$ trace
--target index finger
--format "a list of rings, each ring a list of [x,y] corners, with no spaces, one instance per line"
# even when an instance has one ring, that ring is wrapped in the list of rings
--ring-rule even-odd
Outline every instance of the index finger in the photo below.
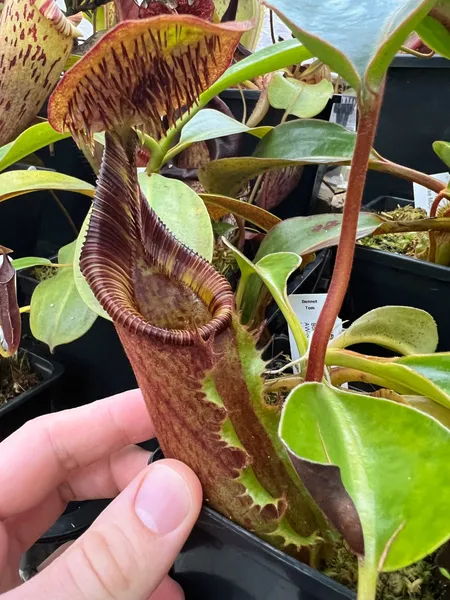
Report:
[[[0,444],[0,519],[4,519],[32,508],[47,497],[49,493],[63,482],[70,471],[89,465],[128,445],[144,441],[154,436],[154,431],[140,391],[133,390],[82,407],[40,417],[29,422]]]

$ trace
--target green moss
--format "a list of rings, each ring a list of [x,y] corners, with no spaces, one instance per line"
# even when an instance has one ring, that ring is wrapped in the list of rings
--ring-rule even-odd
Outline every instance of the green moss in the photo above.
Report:
[[[410,256],[417,256],[422,253],[428,246],[428,234],[424,232],[407,232],[409,233],[388,234],[372,236],[368,236],[358,241],[358,244],[375,249]],[[396,221],[408,221],[426,218],[427,214],[425,210],[411,206],[399,207],[392,211],[378,213],[385,219]]]
[[[58,270],[53,267],[49,266],[42,265],[44,266],[38,266],[30,270],[30,275],[34,278],[39,282],[49,279],[56,275]]]
[[[377,588],[377,600],[443,600],[446,586],[438,576],[439,572],[434,561],[434,554],[415,564],[396,572],[390,573],[382,573],[379,578]],[[326,575],[341,583],[352,590],[356,590],[358,575],[358,565],[356,557],[345,545],[341,545],[324,571]]]

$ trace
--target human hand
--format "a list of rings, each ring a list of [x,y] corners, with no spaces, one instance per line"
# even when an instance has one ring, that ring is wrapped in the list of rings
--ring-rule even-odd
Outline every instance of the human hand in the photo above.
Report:
[[[198,479],[188,467],[176,460],[163,460],[146,467],[150,453],[132,444],[152,438],[154,434],[140,391],[134,390],[75,409],[43,416],[28,423],[0,444],[0,600],[180,600],[184,597],[181,588],[166,575],[196,521],[201,506],[202,492]],[[18,573],[20,557],[61,515],[69,501],[111,497],[117,496],[84,534],[34,577],[21,585]]]

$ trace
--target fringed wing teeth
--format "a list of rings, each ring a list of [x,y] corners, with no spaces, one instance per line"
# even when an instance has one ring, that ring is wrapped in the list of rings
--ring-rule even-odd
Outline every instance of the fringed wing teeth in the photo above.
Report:
[[[214,24],[190,15],[162,15],[153,18],[131,21],[124,21],[108,32],[63,78],[52,95],[49,105],[49,121],[57,131],[69,131],[75,136],[116,129],[124,126],[137,126],[156,137],[162,136],[181,114],[195,103],[201,93],[209,87],[229,66],[240,37],[249,27],[249,23],[238,23]]]
[[[234,296],[228,283],[210,264],[179,242],[169,233],[141,194],[137,180],[135,159],[136,153],[136,136],[131,130],[125,142],[116,135],[106,134],[105,152],[89,228],[81,258],[81,270],[98,300],[116,324],[169,343],[180,345],[192,345],[224,330],[230,324],[234,303]]]

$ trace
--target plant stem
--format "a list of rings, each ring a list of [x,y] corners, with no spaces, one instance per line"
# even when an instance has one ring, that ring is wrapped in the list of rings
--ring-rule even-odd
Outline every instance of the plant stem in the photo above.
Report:
[[[159,143],[155,139],[150,136],[146,134],[141,134],[143,143],[151,152],[151,156],[146,168],[146,173],[149,175],[159,169],[161,165],[162,160],[164,157],[164,153]]]
[[[261,185],[264,175],[265,174],[259,174],[255,182],[248,200],[248,203],[252,205],[255,200],[257,195],[257,193]]]
[[[429,233],[429,243],[428,260],[434,263],[436,260],[436,250],[437,248],[436,233],[431,231]],[[436,196],[430,209],[430,217],[434,217],[436,216],[439,205],[445,194],[445,189]]]
[[[322,381],[324,374],[324,365],[327,346],[337,317],[343,302],[350,278],[354,254],[358,220],[368,167],[369,159],[375,136],[383,92],[382,87],[377,95],[373,95],[362,104],[354,153],[351,164],[351,168],[343,214],[343,222],[346,226],[342,228],[332,279],[325,303],[319,317],[316,328],[313,334],[310,347],[306,381]]]
[[[377,581],[378,575],[376,567],[371,566],[367,566],[361,561],[359,562],[358,577],[358,585],[357,600],[375,600],[377,588]]]
[[[241,85],[238,85],[239,92],[241,97],[243,108],[243,112],[242,121],[241,119],[242,124],[245,124],[247,119],[247,105],[244,93]]]
[[[272,44],[275,44],[276,42],[276,38],[274,24],[274,17],[273,12],[270,8],[269,12],[270,22],[270,29]]]
[[[443,217],[441,218],[431,218],[408,221],[387,221],[381,224],[371,235],[380,235],[390,233],[401,233],[427,231],[450,231],[450,218]]]
[[[439,194],[446,186],[440,181],[428,175],[402,165],[397,164],[385,159],[381,160],[370,160],[369,167],[372,170],[389,174],[399,177],[414,183],[417,183]]]
[[[404,52],[413,56],[415,56],[421,59],[428,59],[432,58],[435,54],[435,51],[432,50],[428,53],[422,53],[415,50],[411,48],[409,48],[405,46],[401,46],[402,47],[400,49]]]
[[[76,237],[78,237],[78,230],[73,221],[69,213],[65,207],[62,202],[55,193],[54,191],[50,190],[49,191],[49,192],[52,196],[58,205],[60,209],[66,218],[70,226],[73,230],[75,234]]]
[[[302,377],[294,375],[283,377],[276,379],[268,380],[264,382],[264,391],[268,393],[278,391],[284,389],[289,390],[293,389],[299,385],[304,381]]]

